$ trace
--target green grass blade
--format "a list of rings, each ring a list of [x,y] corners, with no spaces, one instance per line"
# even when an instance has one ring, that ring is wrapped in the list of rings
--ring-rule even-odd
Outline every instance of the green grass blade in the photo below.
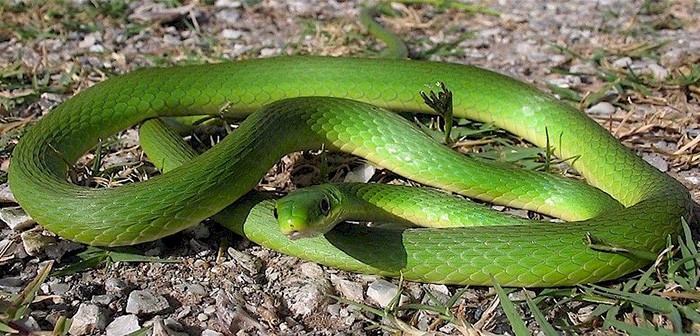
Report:
[[[131,248],[107,249],[90,246],[85,250],[77,255],[80,261],[66,266],[53,272],[51,276],[63,276],[72,274],[81,271],[97,267],[103,264],[108,265],[114,262],[138,262],[161,263],[176,263],[180,261],[176,260],[171,260],[139,254],[134,252],[135,250]]]
[[[354,306],[378,316],[388,318],[390,315],[382,309],[375,308],[365,304],[357,302],[333,295],[328,296],[332,298],[338,301],[338,302]]]
[[[14,321],[23,319],[29,308],[29,306],[33,301],[42,284],[48,276],[52,268],[53,262],[47,262],[38,272],[37,276],[20,292],[10,304],[10,307],[5,311],[4,315],[8,317],[9,319]]]
[[[582,98],[580,94],[572,89],[561,87],[557,85],[552,84],[548,84],[548,88],[556,95],[560,97],[561,99],[568,100],[576,102],[580,102]]]
[[[468,286],[467,286],[460,289],[453,295],[448,299],[445,305],[445,306],[449,308],[454,307],[456,303],[469,288]]]
[[[544,315],[538,307],[529,296],[530,295],[525,295],[525,299],[527,304],[542,332],[547,336],[558,336],[559,334],[550,323],[549,323]]]
[[[638,281],[634,289],[635,292],[639,293],[644,291],[647,287],[650,282],[651,277],[654,273],[655,269],[652,265],[644,272]]]
[[[679,311],[688,319],[695,323],[696,323],[700,324],[700,313],[695,309],[689,306],[679,306]]]
[[[60,316],[56,322],[53,330],[52,333],[53,336],[62,336],[67,335],[71,325],[72,321],[71,319],[68,319],[64,316]]]
[[[653,311],[667,314],[674,327],[678,330],[682,330],[682,319],[678,310],[673,302],[664,298],[656,296],[636,293],[631,293],[610,289],[595,285],[591,285],[598,293],[636,304]]]
[[[507,318],[511,325],[511,327],[516,336],[520,336],[531,335],[531,331],[526,325],[525,321],[521,317],[517,311],[515,305],[508,298],[507,294],[500,285],[496,282],[495,278],[491,277],[494,288],[499,298],[500,303],[503,310]]]
[[[621,330],[625,332],[631,336],[660,336],[679,335],[665,329],[658,329],[643,327],[634,326],[617,320],[605,321],[610,323],[609,325],[617,329]]]
[[[148,335],[151,330],[154,327],[150,326],[147,326],[128,334],[128,336],[144,336]]]
[[[603,328],[605,329],[609,329],[615,321],[617,321],[615,318],[617,314],[618,314],[620,310],[620,306],[616,305],[613,306],[612,306],[605,312],[605,316],[603,324]]]
[[[0,322],[0,332],[7,334],[14,334],[19,333],[19,331],[2,322]]]

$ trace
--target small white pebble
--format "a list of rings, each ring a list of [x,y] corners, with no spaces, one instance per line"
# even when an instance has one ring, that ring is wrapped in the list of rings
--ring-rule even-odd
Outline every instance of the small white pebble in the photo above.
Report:
[[[243,34],[243,32],[239,30],[227,29],[223,29],[219,35],[219,36],[224,39],[235,40],[240,38]]]
[[[377,303],[381,307],[387,307],[389,303],[393,300],[396,295],[398,294],[399,290],[398,286],[392,283],[382,279],[381,279],[374,282],[369,285],[366,293],[368,298]],[[404,295],[402,295],[402,299],[406,299]]]
[[[653,75],[656,80],[661,81],[667,78],[669,74],[668,70],[665,68],[656,63],[652,63],[646,66],[651,71]]]
[[[100,44],[96,44],[89,47],[89,51],[95,53],[101,53],[105,51],[105,48]]]
[[[604,115],[608,115],[613,114],[616,110],[615,106],[608,102],[600,102],[596,104],[587,109],[587,112],[593,114]]]
[[[201,336],[223,336],[223,334],[219,332],[209,329],[204,329],[206,330],[202,331]]]
[[[612,66],[616,68],[627,68],[632,65],[632,59],[629,57],[623,57],[616,60],[612,63]]]
[[[15,207],[7,207],[0,209],[0,219],[7,224],[10,228],[14,230],[19,231],[26,229],[30,227],[35,223],[33,219],[28,215],[24,211],[21,207],[17,206]]]

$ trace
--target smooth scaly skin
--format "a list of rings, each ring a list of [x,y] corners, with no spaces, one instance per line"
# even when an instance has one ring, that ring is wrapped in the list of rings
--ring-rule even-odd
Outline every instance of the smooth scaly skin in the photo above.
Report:
[[[28,131],[15,149],[9,173],[10,185],[19,203],[40,225],[67,238],[95,245],[125,245],[152,240],[171,234],[211,216],[252,188],[275,161],[285,152],[317,147],[320,141],[328,146],[354,152],[417,181],[480,198],[517,205],[571,219],[594,217],[571,224],[453,229],[409,229],[389,237],[389,231],[377,231],[362,238],[363,228],[353,228],[355,235],[330,234],[322,238],[291,242],[278,231],[268,202],[257,204],[243,226],[229,225],[251,239],[281,251],[345,269],[389,275],[401,275],[410,280],[467,284],[492,284],[490,276],[505,286],[555,286],[613,279],[641,267],[647,261],[591,250],[583,240],[586,233],[621,246],[656,252],[663,247],[667,235],[679,232],[681,216],[689,217],[690,195],[678,182],[646,164],[585,115],[520,82],[479,68],[449,64],[390,60],[342,59],[300,57],[270,59],[214,65],[142,70],[101,83],[68,100]],[[415,143],[394,121],[401,119],[364,105],[346,101],[309,98],[284,101],[252,116],[219,146],[175,170],[146,182],[108,190],[88,189],[66,183],[66,162],[73,162],[102,138],[155,116],[229,113],[241,117],[266,103],[294,96],[334,96],[366,101],[386,108],[430,113],[416,93],[435,81],[443,81],[454,93],[454,115],[493,123],[544,147],[546,128],[553,139],[558,157],[579,156],[573,165],[592,184],[613,196],[628,208],[610,211],[614,204],[592,193],[593,203],[583,198],[584,187],[575,192],[545,183],[566,185],[555,178],[497,168],[482,177],[485,169],[475,164],[476,172],[464,175],[438,157],[431,166],[411,166],[412,158],[392,158],[395,148],[371,149],[344,148],[343,141],[372,144],[373,137],[363,132],[372,124],[390,127],[384,131],[403,144]],[[415,148],[427,159],[437,148]],[[280,130],[294,135],[287,138],[269,136]],[[537,180],[529,185],[515,185],[529,176]],[[361,120],[354,117],[363,114],[376,116]],[[225,210],[234,219],[242,216]],[[302,117],[304,121],[290,127]]]
[[[470,201],[427,188],[418,188],[401,185],[393,185],[370,183],[329,183],[303,188],[285,196],[275,202],[276,214],[282,233],[293,238],[310,237],[328,232],[336,225],[345,221],[367,221],[436,228],[506,225],[524,225],[530,222],[526,218],[509,215]]]

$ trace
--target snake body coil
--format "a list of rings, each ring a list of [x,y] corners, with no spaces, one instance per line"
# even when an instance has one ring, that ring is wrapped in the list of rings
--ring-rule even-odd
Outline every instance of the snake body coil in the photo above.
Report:
[[[9,176],[10,185],[20,205],[42,226],[68,239],[96,245],[126,245],[153,240],[184,229],[220,211],[254,187],[273,163],[285,153],[324,145],[352,152],[415,180],[475,197],[529,208],[578,221],[566,223],[444,229],[368,230],[364,228],[344,228],[352,233],[331,232],[325,237],[291,242],[280,233],[272,217],[270,202],[259,203],[240,223],[230,225],[235,231],[274,249],[343,269],[394,276],[401,274],[409,280],[462,284],[492,284],[491,275],[501,284],[513,286],[555,286],[614,279],[637,269],[648,262],[624,254],[596,251],[586,244],[587,233],[617,246],[657,253],[665,244],[667,235],[679,233],[681,217],[690,215],[690,195],[681,184],[642,161],[586,115],[519,81],[476,67],[452,64],[397,60],[308,57],[288,57],[206,65],[141,70],[97,84],[60,105],[25,134],[14,150]],[[443,81],[454,93],[454,115],[494,124],[544,147],[548,130],[559,157],[577,157],[573,165],[589,183],[613,197],[570,183],[577,192],[558,187],[559,179],[536,173],[512,173],[508,170],[458,172],[451,160],[438,155],[431,165],[408,167],[409,158],[395,155],[402,151],[373,138],[366,129],[385,126],[381,133],[396,136],[399,142],[411,146],[415,139],[397,124],[408,123],[383,109],[431,114],[417,93],[436,81]],[[260,109],[220,145],[184,165],[151,180],[114,189],[90,189],[66,183],[67,166],[105,137],[155,117],[227,113],[240,118]],[[433,147],[415,147],[426,158],[438,150]],[[270,136],[280,132],[298,132],[286,137]],[[374,146],[364,150],[350,142]],[[441,178],[451,175],[446,183]]]

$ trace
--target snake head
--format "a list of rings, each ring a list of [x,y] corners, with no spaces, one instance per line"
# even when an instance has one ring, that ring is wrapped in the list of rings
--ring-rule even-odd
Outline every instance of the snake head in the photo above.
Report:
[[[317,236],[325,233],[329,231],[337,224],[342,221],[338,207],[339,200],[334,193],[323,186],[314,186],[296,191],[276,201],[274,211],[274,215],[280,226],[281,231],[291,239],[308,238]]]

